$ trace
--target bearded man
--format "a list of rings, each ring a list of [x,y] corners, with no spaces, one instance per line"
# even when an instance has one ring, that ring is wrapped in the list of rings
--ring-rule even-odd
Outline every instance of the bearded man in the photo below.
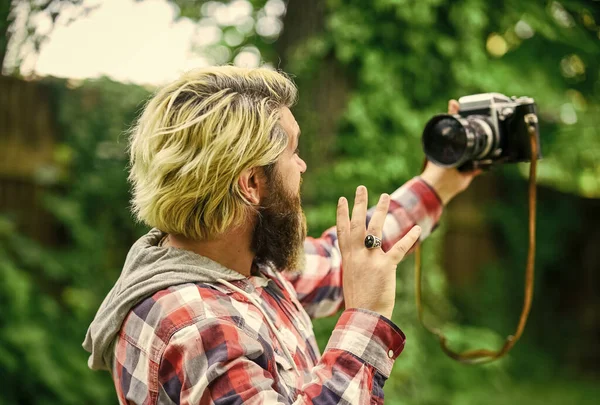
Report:
[[[403,332],[390,320],[395,300],[396,266],[419,237],[425,238],[439,219],[444,203],[467,187],[473,176],[429,165],[423,173],[390,195],[382,195],[377,206],[367,212],[367,189],[358,186],[351,219],[346,198],[339,199],[336,225],[317,239],[308,238],[299,195],[302,174],[308,169],[297,151],[300,130],[290,110],[297,97],[296,87],[284,74],[266,69],[247,69],[225,66],[191,71],[159,91],[148,103],[130,137],[132,208],[138,219],[153,228],[132,246],[119,279],[102,304],[87,333],[84,347],[90,352],[89,367],[110,370],[121,404],[383,403],[383,385],[406,341]],[[318,350],[310,319],[331,315],[345,307],[322,356]]]

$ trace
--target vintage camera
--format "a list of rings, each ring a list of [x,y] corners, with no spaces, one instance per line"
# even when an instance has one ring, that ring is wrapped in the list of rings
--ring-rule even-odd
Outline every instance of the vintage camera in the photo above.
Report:
[[[460,107],[458,115],[444,114],[436,115],[426,124],[422,138],[422,144],[427,159],[442,167],[457,167],[461,170],[470,170],[487,167],[500,163],[523,162],[530,161],[532,156],[528,125],[535,125],[538,159],[542,157],[540,145],[535,101],[529,97],[510,97],[497,93],[487,93],[460,97],[459,102]]]

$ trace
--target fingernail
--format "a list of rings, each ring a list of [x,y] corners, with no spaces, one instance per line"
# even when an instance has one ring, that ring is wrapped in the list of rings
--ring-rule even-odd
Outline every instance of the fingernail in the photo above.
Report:
[[[359,196],[363,194],[364,192],[364,186],[358,186],[356,190],[356,196]]]
[[[390,195],[386,193],[382,193],[380,197],[380,201],[384,202],[388,200],[389,196]]]
[[[340,197],[338,201],[338,205],[343,205],[345,201],[345,197]]]

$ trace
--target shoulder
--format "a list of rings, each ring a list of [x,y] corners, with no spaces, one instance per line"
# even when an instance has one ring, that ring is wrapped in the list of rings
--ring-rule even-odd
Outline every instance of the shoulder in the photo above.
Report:
[[[218,355],[222,352],[227,353],[223,348],[230,343],[243,338],[245,344],[256,339],[248,339],[246,324],[239,327],[246,304],[237,300],[228,289],[219,285],[189,283],[170,287],[155,293],[138,304],[130,311],[122,326],[115,345],[113,377],[117,388],[117,392],[142,403],[155,394],[161,392],[160,387],[176,373],[182,362],[195,366],[205,365],[207,357],[203,354],[209,352]],[[131,383],[135,377],[135,388]]]
[[[232,324],[251,336],[257,337],[263,322],[261,314],[256,309],[245,297],[232,291],[228,287],[217,284],[198,284],[188,283],[167,288],[158,292],[139,303],[129,313],[122,326],[119,337],[125,340],[130,344],[149,354],[152,360],[159,362],[162,351],[176,333],[190,326],[201,328],[205,325],[213,324],[218,321]]]
[[[147,331],[152,330],[153,334],[163,342],[167,342],[174,333],[188,326],[211,318],[230,317],[237,312],[236,305],[231,293],[226,287],[210,284],[198,284],[188,283],[167,288],[158,292],[139,303],[129,312],[122,329],[122,333],[133,334],[141,327]]]

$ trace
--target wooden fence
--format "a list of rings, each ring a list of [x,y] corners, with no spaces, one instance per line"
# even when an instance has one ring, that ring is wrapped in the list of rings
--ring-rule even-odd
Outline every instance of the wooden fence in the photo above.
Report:
[[[49,89],[40,83],[23,81],[15,78],[0,76],[0,214],[5,215],[15,220],[19,230],[41,242],[52,243],[54,230],[53,222],[44,210],[41,200],[44,170],[48,171],[52,163],[53,153],[57,132],[51,108]]]

